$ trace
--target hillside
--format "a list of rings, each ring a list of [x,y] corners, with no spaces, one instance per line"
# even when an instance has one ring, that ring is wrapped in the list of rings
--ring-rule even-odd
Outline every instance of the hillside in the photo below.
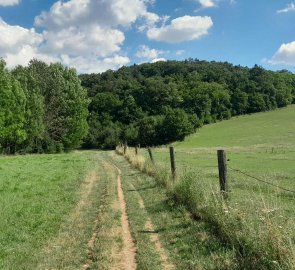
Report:
[[[176,141],[181,141],[187,136],[194,133],[199,128],[206,124],[228,119],[235,116],[272,110],[288,106],[295,102],[295,75],[285,70],[276,72],[270,71],[256,65],[252,68],[236,66],[226,62],[212,62],[189,59],[184,61],[171,61],[137,65],[122,68],[117,71],[108,71],[101,74],[88,74],[80,75],[82,86],[86,88],[91,101],[89,108],[90,116],[88,120],[89,126],[89,133],[84,142],[84,148],[103,148],[108,149],[113,148],[120,142],[126,142],[130,145],[153,146],[163,145]]]
[[[294,240],[295,222],[294,218],[295,172],[294,162],[295,158],[295,138],[294,125],[295,107],[293,105],[286,108],[243,116],[235,117],[231,119],[207,125],[202,128],[182,142],[174,143],[175,149],[177,182],[168,177],[171,175],[169,150],[167,146],[163,147],[153,148],[154,165],[150,161],[150,157],[145,149],[140,149],[140,154],[144,156],[144,162],[141,157],[134,156],[133,149],[126,154],[127,159],[140,169],[156,177],[157,181],[167,188],[167,192],[173,200],[189,209],[198,220],[205,220],[214,227],[214,231],[220,240],[234,247],[240,257],[238,269],[294,269],[294,255],[295,245]],[[217,149],[224,149],[226,154],[228,191],[226,197],[226,201],[220,200],[220,191]]]
[[[288,107],[273,111],[265,112],[242,116],[232,118],[232,119],[204,126],[204,127],[194,134],[188,137],[184,142],[177,143],[174,145],[180,148],[211,147],[255,146],[264,147],[295,147],[295,106],[293,105]]]

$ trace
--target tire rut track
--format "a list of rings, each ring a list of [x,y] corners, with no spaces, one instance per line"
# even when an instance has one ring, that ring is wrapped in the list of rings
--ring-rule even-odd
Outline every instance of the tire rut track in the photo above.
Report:
[[[115,164],[112,164],[116,169],[118,173],[117,180],[117,190],[119,202],[121,210],[121,219],[122,233],[124,246],[123,250],[124,256],[124,269],[129,270],[133,270],[137,269],[136,256],[136,247],[134,243],[133,236],[132,238],[126,207],[126,203],[122,186],[121,171]]]
[[[145,225],[144,229],[152,233],[150,235],[150,240],[154,245],[155,249],[159,255],[161,259],[163,269],[168,270],[172,270],[176,269],[175,265],[169,262],[169,258],[165,249],[162,244],[158,234],[155,230],[151,219],[148,215]],[[132,183],[129,182],[129,184],[139,197],[139,201],[138,201],[140,209],[146,211],[146,213],[148,213],[146,209],[145,204],[140,194],[137,190]],[[119,173],[120,181],[120,186],[121,186],[121,170],[114,164],[114,165]],[[118,183],[118,188],[119,190],[119,181]],[[120,187],[120,188],[122,191],[122,187]]]
[[[102,206],[106,204],[105,203],[107,195],[107,187],[105,186],[102,194],[100,207],[97,214],[92,231],[93,232],[91,237],[87,244],[87,259],[85,263],[82,267],[81,270],[85,270],[89,269],[94,261],[95,257],[94,246],[95,248],[95,240],[96,242],[99,231],[98,233],[98,228],[102,211]]]
[[[168,256],[166,251],[162,245],[162,244],[157,231],[155,231],[154,226],[150,217],[148,217],[146,222],[145,225],[145,229],[150,232],[151,232],[150,237],[151,242],[153,242],[156,250],[160,256],[162,263],[163,269],[168,270],[176,269],[175,268],[175,266],[169,262]],[[145,210],[145,205],[143,200],[139,193],[137,194],[140,196],[139,203],[140,208]]]

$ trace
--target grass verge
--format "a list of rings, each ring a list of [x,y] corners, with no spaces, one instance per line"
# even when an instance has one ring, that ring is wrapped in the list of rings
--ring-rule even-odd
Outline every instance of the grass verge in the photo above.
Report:
[[[129,220],[138,251],[137,257],[138,263],[138,269],[178,269],[182,270],[189,269],[209,270],[214,269],[237,269],[237,259],[234,251],[232,247],[221,242],[213,233],[214,228],[209,224],[201,220],[196,221],[192,219],[190,214],[183,205],[177,204],[171,198],[167,196],[166,189],[158,184],[155,178],[142,173],[133,168],[119,156],[112,158],[117,166],[121,168],[123,180],[123,187],[127,203]],[[151,238],[155,234],[159,236],[162,246],[166,253],[168,263],[163,263],[163,256],[158,256],[160,254]],[[153,231],[146,226],[149,219],[153,222]]]
[[[200,219],[213,227],[215,236],[219,238],[220,242],[225,244],[234,248],[237,260],[237,269],[294,269],[294,254],[292,232],[285,230],[279,225],[287,221],[284,216],[277,213],[274,216],[272,212],[266,210],[273,209],[262,200],[260,205],[254,205],[259,209],[266,209],[264,212],[256,211],[256,219],[247,215],[247,211],[237,205],[233,205],[228,201],[223,199],[216,188],[212,187],[209,193],[203,191],[208,189],[208,184],[205,179],[200,179],[200,175],[193,173],[185,174],[179,177],[177,181],[173,182],[167,173],[167,169],[156,166],[146,161],[143,157],[135,156],[130,150],[125,155],[126,159],[137,168],[146,173],[154,177],[160,184],[166,188],[168,196],[175,202],[180,205],[184,205],[192,213],[194,217]],[[123,149],[118,148],[116,153],[123,154]],[[279,218],[281,223],[277,223]]]

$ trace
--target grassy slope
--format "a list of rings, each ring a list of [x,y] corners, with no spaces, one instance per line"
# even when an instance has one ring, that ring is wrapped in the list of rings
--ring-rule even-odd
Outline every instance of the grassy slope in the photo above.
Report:
[[[230,199],[229,204],[231,211],[240,215],[243,221],[251,226],[249,233],[254,237],[256,232],[268,230],[271,222],[273,234],[278,233],[282,230],[289,235],[290,239],[294,242],[295,221],[294,194],[259,182],[233,170],[237,169],[264,180],[289,189],[295,190],[295,106],[290,106],[286,108],[270,112],[261,113],[240,117],[210,125],[204,127],[184,141],[175,143],[178,175],[192,174],[194,179],[193,188],[197,190],[201,189],[207,197],[211,196],[212,191],[219,191],[216,149],[224,148],[227,153],[229,172]],[[169,170],[169,150],[165,148],[156,148],[154,152],[154,157],[157,163],[165,166]],[[146,151],[141,150],[142,154],[148,159]]]
[[[295,106],[288,106],[290,107],[268,112],[260,113],[233,118],[229,120],[205,126],[195,134],[189,137],[183,142],[177,143],[176,146],[180,148],[210,147],[215,147],[224,146],[228,147],[237,146],[241,147],[258,146],[268,147],[273,145],[278,146],[295,148],[295,120],[294,122],[295,114]]]

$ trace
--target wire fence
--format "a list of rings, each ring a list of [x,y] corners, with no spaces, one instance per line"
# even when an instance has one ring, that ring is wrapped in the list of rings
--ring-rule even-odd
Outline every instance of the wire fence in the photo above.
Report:
[[[295,190],[290,189],[276,184],[270,182],[260,178],[261,177],[254,176],[250,174],[239,169],[232,168],[232,167],[228,165],[227,161],[230,161],[225,159],[224,162],[227,163],[226,166],[230,170],[243,175],[251,179],[274,187],[290,193],[295,194]],[[174,173],[175,175],[176,169],[176,165],[174,153],[172,158],[171,153],[170,151],[171,164],[174,164],[174,168],[172,168],[172,170]],[[149,156],[153,164],[155,164],[155,160],[151,148],[148,148],[148,150]],[[206,165],[204,166],[201,167],[212,168],[216,168],[216,165]],[[136,156],[138,153],[137,148],[136,152]],[[220,170],[220,168],[217,169]],[[226,178],[225,181],[227,181]]]
[[[264,183],[272,186],[285,191],[290,192],[295,194],[295,190],[293,190],[280,186],[264,180],[255,176],[251,175],[248,173],[242,171],[238,169],[235,169],[229,166],[228,167],[229,169],[233,171],[237,172],[250,178],[257,181],[262,182]]]

